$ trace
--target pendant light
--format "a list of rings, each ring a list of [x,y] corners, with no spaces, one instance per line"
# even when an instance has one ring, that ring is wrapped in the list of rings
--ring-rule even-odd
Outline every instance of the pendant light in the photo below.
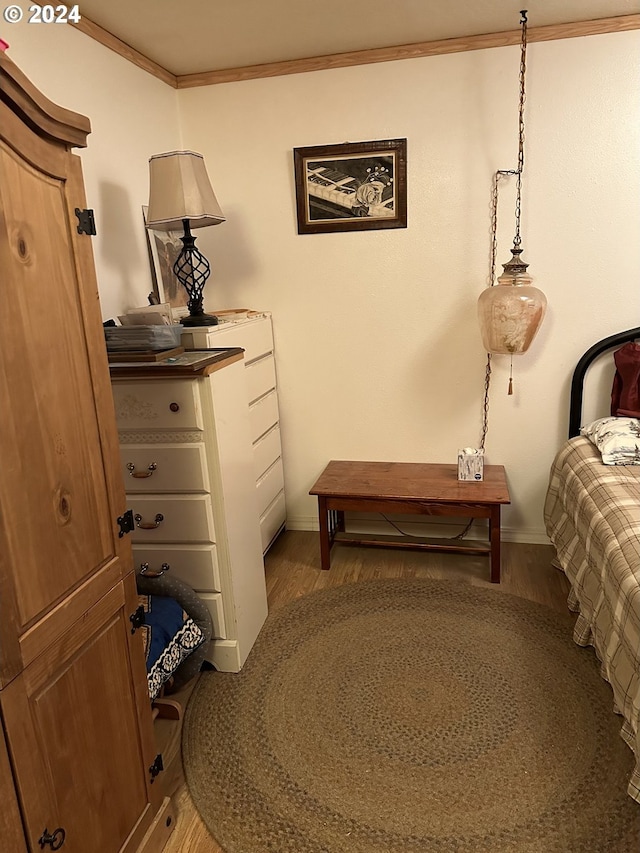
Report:
[[[527,34],[527,13],[525,9],[521,14],[521,43],[518,160],[518,170],[497,172],[494,184],[494,212],[492,226],[493,247],[495,248],[497,236],[497,196],[498,180],[501,175],[515,174],[517,182],[516,193],[515,223],[516,227],[511,259],[503,267],[504,271],[493,285],[494,271],[492,262],[491,285],[482,292],[478,301],[478,315],[483,344],[488,354],[519,354],[527,351],[543,320],[547,303],[544,293],[532,284],[532,278],[527,272],[528,265],[522,259],[520,227],[521,213],[522,179],[524,163],[524,112]],[[508,393],[512,393],[511,379]]]

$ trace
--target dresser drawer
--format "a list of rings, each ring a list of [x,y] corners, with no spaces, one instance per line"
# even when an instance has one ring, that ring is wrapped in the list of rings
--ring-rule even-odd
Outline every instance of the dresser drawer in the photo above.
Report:
[[[260,519],[260,528],[263,552],[264,554],[280,529],[284,526],[286,519],[286,511],[284,491],[281,491],[267,508]]]
[[[258,499],[258,511],[261,516],[277,495],[284,487],[283,471],[281,458],[278,458],[257,482],[256,487],[256,491]]]
[[[246,366],[245,374],[247,385],[249,403],[252,403],[272,390],[276,387],[275,357],[271,354],[262,357]]]
[[[112,385],[118,429],[122,431],[136,429],[203,429],[203,422],[197,382],[165,380],[159,380],[151,382],[114,381]]]
[[[204,444],[141,444],[120,446],[122,473],[127,493],[188,492],[202,492],[209,491],[209,481]]]
[[[256,481],[260,479],[275,460],[281,456],[281,439],[279,426],[275,425],[269,431],[259,438],[253,446],[254,462],[254,471]]]
[[[251,432],[251,438],[254,443],[272,427],[278,422],[279,418],[278,401],[275,389],[254,403],[249,408],[249,413]]]
[[[128,505],[133,511],[135,517],[138,513],[141,517],[141,521],[136,520],[136,527],[132,534],[133,543],[192,542],[216,542],[210,495],[167,496],[154,494],[152,495],[128,495]],[[147,524],[153,525],[149,530],[138,525]],[[162,519],[155,520],[161,515]]]
[[[189,584],[192,588],[208,592],[216,592],[221,590],[218,561],[215,545],[198,545],[186,546],[166,544],[162,545],[133,545],[134,567],[137,573],[143,563],[148,563],[151,571],[159,571],[164,563],[170,566],[170,574]]]
[[[213,624],[213,639],[226,639],[227,635],[223,607],[222,595],[218,593],[213,594],[200,592],[199,597],[207,607],[211,615]]]
[[[247,363],[273,351],[273,336],[270,318],[258,318],[247,322],[223,324],[217,327],[206,327],[201,330],[195,330],[184,331],[182,335],[182,342],[184,346],[192,348],[213,348],[242,347],[245,351],[244,358]]]

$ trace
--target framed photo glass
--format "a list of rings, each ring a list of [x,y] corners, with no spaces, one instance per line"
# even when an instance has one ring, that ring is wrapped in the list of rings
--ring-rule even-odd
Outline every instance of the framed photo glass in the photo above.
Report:
[[[298,228],[300,234],[407,227],[406,164],[406,139],[399,139],[299,148],[294,148],[294,164]]]
[[[146,229],[148,207],[143,205],[142,210],[146,236],[152,276],[153,289],[160,303],[169,303],[175,319],[188,315],[188,295],[184,287],[180,284],[173,271],[174,264],[182,248],[181,233],[177,232]]]

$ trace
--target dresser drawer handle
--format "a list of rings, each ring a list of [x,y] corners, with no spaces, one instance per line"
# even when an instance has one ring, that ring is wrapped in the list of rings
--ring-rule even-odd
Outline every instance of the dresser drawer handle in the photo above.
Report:
[[[147,575],[154,578],[158,577],[162,575],[166,572],[170,570],[170,565],[167,563],[162,563],[160,569],[155,571],[150,571],[150,566],[148,562],[144,562],[140,564],[140,570],[139,574],[143,576]]]
[[[129,472],[130,476],[137,478],[147,478],[152,476],[157,467],[156,463],[153,462],[149,464],[147,471],[135,471],[135,463],[130,462],[125,466]]]
[[[178,412],[180,409],[179,403],[173,402],[171,403],[170,403],[169,407],[172,412]]]
[[[153,529],[157,528],[164,519],[164,516],[158,512],[155,517],[155,522],[143,522],[141,514],[135,514],[134,519],[138,528],[145,529]]]

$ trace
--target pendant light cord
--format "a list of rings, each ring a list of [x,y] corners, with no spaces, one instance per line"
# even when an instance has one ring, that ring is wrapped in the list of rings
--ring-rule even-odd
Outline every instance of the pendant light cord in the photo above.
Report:
[[[494,287],[497,255],[498,206],[499,184],[501,178],[517,174],[517,170],[497,170],[494,175],[492,186],[491,209],[491,237],[490,260],[489,285]],[[490,387],[492,367],[492,354],[488,352],[485,371],[484,394],[481,435],[479,448],[484,451],[488,429],[488,422]]]
[[[490,267],[489,280],[490,286],[494,286],[497,252],[497,223],[499,182],[502,177],[515,175],[517,180],[516,193],[516,206],[515,210],[516,226],[514,241],[514,248],[520,248],[521,242],[520,226],[521,218],[521,203],[522,175],[524,167],[524,109],[526,97],[525,86],[527,35],[527,10],[521,10],[521,52],[519,86],[519,120],[518,143],[518,168],[514,170],[499,170],[495,172],[492,187],[491,214],[491,236]],[[484,451],[488,432],[488,420],[491,376],[492,368],[492,354],[488,352],[485,371],[484,394],[480,443],[480,449]],[[510,375],[508,393],[513,394],[512,374]]]

